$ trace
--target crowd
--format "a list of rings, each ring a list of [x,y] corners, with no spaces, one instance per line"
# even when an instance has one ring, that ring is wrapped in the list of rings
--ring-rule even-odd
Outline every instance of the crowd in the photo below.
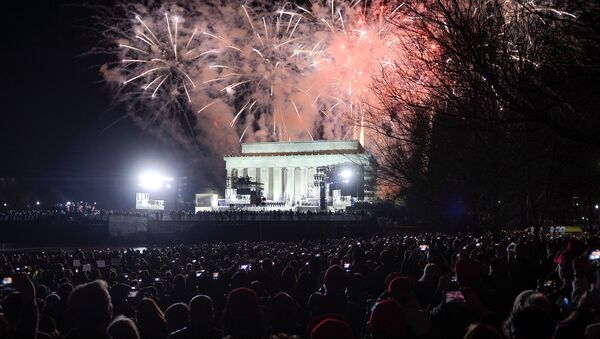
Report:
[[[230,221],[251,220],[265,218],[276,220],[281,219],[296,219],[300,218],[309,219],[314,216],[333,216],[348,215],[363,216],[367,214],[364,210],[347,212],[342,210],[334,212],[324,211],[313,212],[309,210],[305,211],[295,210],[271,210],[265,209],[251,210],[200,211],[195,213],[191,210],[172,210],[168,212],[158,211],[128,210],[71,209],[61,208],[56,208],[54,209],[25,209],[21,210],[14,209],[0,210],[0,221],[30,221],[63,222],[106,221],[110,215],[119,216],[124,216],[145,217],[157,220],[166,220],[189,221],[207,220]]]
[[[598,338],[600,334],[600,280],[598,240],[593,234],[583,233],[576,236],[546,235],[535,237],[526,231],[495,234],[469,235],[418,234],[287,242],[238,242],[152,248],[3,252],[0,259],[3,281],[1,296],[0,338],[110,338],[114,339],[251,338],[466,338],[555,339]]]
[[[0,221],[42,221],[50,223],[79,222],[107,220],[107,214],[103,212],[95,210],[84,211],[76,210],[69,210],[62,208],[56,208],[54,209],[16,209],[0,210]]]

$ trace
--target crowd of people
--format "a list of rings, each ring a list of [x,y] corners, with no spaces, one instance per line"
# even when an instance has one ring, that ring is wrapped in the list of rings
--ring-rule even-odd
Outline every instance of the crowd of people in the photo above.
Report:
[[[0,338],[109,338],[113,339],[252,338],[493,338],[523,339],[528,338],[598,338],[600,334],[600,271],[597,265],[600,255],[598,238],[591,234],[535,236],[528,232],[507,232],[495,234],[471,235],[418,234],[332,239],[315,241],[210,243],[187,246],[78,250],[19,251],[3,252],[0,257],[2,275]]]
[[[107,220],[107,213],[95,210],[84,211],[74,210],[70,210],[63,208],[55,208],[51,209],[12,209],[0,210],[0,221],[16,222],[41,221],[51,223],[78,222],[95,221],[103,221]]]
[[[0,210],[0,221],[34,221],[57,222],[107,221],[110,216],[124,216],[145,217],[156,220],[175,221],[199,221],[203,220],[218,221],[243,221],[263,219],[279,220],[284,219],[309,219],[312,217],[325,217],[345,215],[363,216],[367,214],[364,210],[347,212],[342,210],[334,212],[323,211],[277,210],[261,209],[263,210],[240,210],[234,209],[230,210],[214,211],[172,210],[167,212],[159,211],[131,210],[113,210],[81,209],[53,208],[55,209],[12,209]]]

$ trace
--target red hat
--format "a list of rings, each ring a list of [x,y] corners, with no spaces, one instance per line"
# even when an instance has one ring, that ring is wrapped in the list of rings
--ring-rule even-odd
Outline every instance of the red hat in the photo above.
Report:
[[[392,298],[398,301],[401,300],[408,300],[412,298],[413,294],[412,283],[407,277],[403,276],[399,276],[390,281],[388,287],[388,292]]]
[[[480,280],[481,276],[481,266],[479,263],[468,258],[462,258],[455,263],[455,269],[457,280],[460,286],[467,287],[475,287]]]
[[[258,299],[256,294],[253,290],[246,288],[238,288],[233,290],[228,294],[225,308],[226,308],[228,314],[233,315],[241,315],[258,314],[260,311]]]
[[[326,288],[328,292],[333,291],[339,291],[344,289],[346,285],[346,278],[344,269],[338,265],[331,265],[327,270],[324,277],[324,283]]]
[[[310,333],[310,339],[331,339],[336,338],[350,339],[354,338],[351,327],[345,322],[337,319],[331,318],[326,318],[317,324]]]
[[[375,306],[369,318],[368,325],[372,333],[380,334],[386,337],[391,337],[395,338],[400,337],[404,334],[405,330],[406,322],[404,314],[399,304],[392,299],[386,299],[388,300],[379,301]]]

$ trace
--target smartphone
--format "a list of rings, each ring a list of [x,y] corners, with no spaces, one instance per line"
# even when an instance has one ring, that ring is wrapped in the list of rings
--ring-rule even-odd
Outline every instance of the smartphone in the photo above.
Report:
[[[343,265],[344,269],[349,269],[350,265],[350,263],[349,262],[345,262]]]
[[[153,280],[156,282],[160,281],[160,278],[157,277]]]
[[[213,280],[217,280],[219,277],[219,272],[213,272]]]
[[[11,286],[13,282],[13,278],[11,277],[4,277],[2,280],[2,286],[8,287],[6,286]]]
[[[249,269],[249,265],[247,264],[243,265],[240,265],[240,269],[243,270],[247,271]]]
[[[552,288],[555,287],[555,282],[552,280],[548,280],[544,282],[543,286],[548,288]]]
[[[589,260],[595,262],[600,260],[600,249],[593,249],[595,250],[591,251],[588,257]]]
[[[446,303],[455,302],[466,302],[464,295],[459,291],[448,291],[450,292],[446,292]]]
[[[428,251],[429,249],[429,245],[427,244],[423,244],[419,245],[419,250],[422,251]]]
[[[129,292],[128,296],[131,298],[135,298],[137,296],[138,292],[139,291],[133,290]]]
[[[200,277],[202,274],[202,272],[198,271],[196,273],[196,277]]]

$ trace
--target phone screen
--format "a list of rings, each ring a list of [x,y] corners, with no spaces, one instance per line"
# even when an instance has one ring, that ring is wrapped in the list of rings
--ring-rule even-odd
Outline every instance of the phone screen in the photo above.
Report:
[[[423,244],[419,245],[420,252],[421,251],[427,251],[429,249],[429,245],[427,244]]]
[[[448,291],[450,292],[446,292],[446,303],[455,302],[466,302],[464,295],[459,291]]]
[[[2,280],[2,285],[4,286],[8,286],[12,285],[13,281],[12,277],[4,277]]]
[[[588,257],[589,260],[592,261],[596,261],[600,260],[600,249],[596,249],[592,251],[591,251]]]
[[[552,280],[548,280],[544,282],[544,287],[554,287],[554,281]]]
[[[219,272],[213,272],[213,279],[216,280],[217,280],[219,276]]]

